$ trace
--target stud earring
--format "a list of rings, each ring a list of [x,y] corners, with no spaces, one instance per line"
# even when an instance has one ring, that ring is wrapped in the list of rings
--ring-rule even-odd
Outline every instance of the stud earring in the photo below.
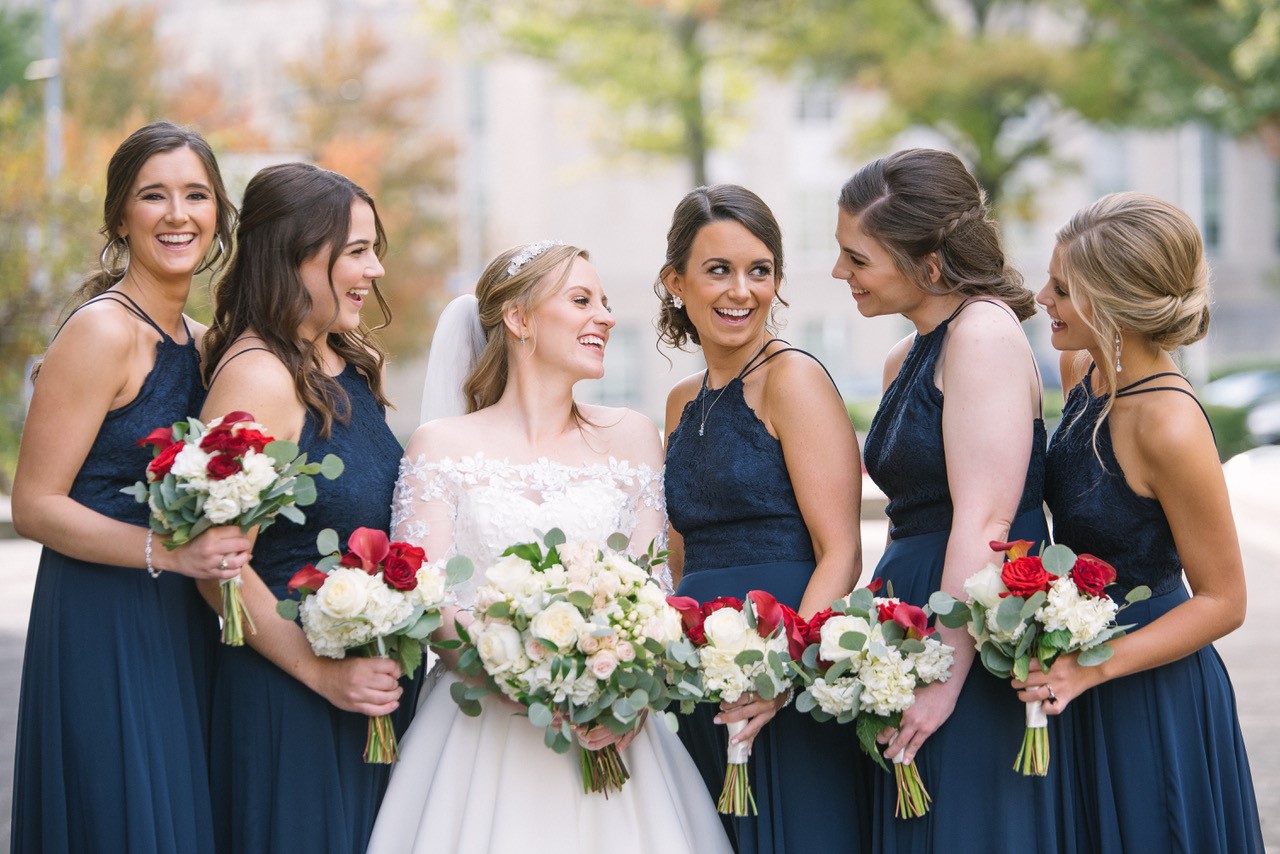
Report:
[[[672,308],[678,310],[684,308],[684,300],[678,295],[673,294],[670,301]]]
[[[525,343],[527,339],[522,335],[519,339],[519,343],[522,347]]]
[[[1122,373],[1121,356],[1121,338],[1118,332],[1115,338],[1115,370],[1117,374]]]

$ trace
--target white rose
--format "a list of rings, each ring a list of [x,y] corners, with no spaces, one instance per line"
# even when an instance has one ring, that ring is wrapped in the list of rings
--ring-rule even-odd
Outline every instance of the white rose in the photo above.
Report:
[[[616,572],[605,570],[598,573],[594,579],[594,589],[597,596],[614,597],[618,595],[622,588],[622,581]]]
[[[619,657],[609,650],[602,650],[586,658],[586,664],[589,671],[597,680],[607,680],[616,669],[619,663]]]
[[[214,497],[210,495],[203,504],[203,513],[214,525],[224,525],[236,519],[241,513],[240,503],[234,497]]]
[[[350,619],[361,615],[369,600],[369,576],[361,569],[340,567],[329,572],[319,591],[315,595],[317,605],[326,615],[339,620]]]
[[[572,648],[577,641],[580,632],[587,624],[578,609],[567,602],[561,601],[552,604],[534,616],[530,623],[530,631],[538,638],[553,645],[557,650],[566,651]]]
[[[414,591],[424,608],[431,609],[438,607],[444,602],[446,595],[446,575],[434,562],[420,566],[416,574],[417,583]]]
[[[508,555],[486,570],[485,575],[488,581],[509,596],[526,595],[534,588],[533,570],[531,565],[525,560],[515,555]]]
[[[748,641],[747,634],[750,630],[742,613],[732,608],[720,608],[705,619],[703,626],[704,632],[709,644],[720,650],[733,653],[739,652],[746,648]]]
[[[600,649],[600,640],[593,635],[588,633],[583,633],[578,640],[578,647],[580,651],[588,655],[595,653]]]
[[[548,649],[536,639],[531,637],[524,640],[524,650],[527,657],[534,662],[542,662],[547,657]]]
[[[563,544],[557,547],[557,552],[570,580],[580,582],[584,581],[593,573],[599,552],[599,548],[593,544],[576,542]]]
[[[517,668],[522,658],[522,644],[520,634],[514,627],[505,623],[495,622],[486,625],[475,642],[475,646],[487,672],[495,676]]]
[[[968,596],[988,609],[994,611],[1003,600],[999,595],[1008,591],[1001,578],[1002,568],[994,564],[989,564],[964,581],[963,589]]]
[[[851,615],[834,615],[823,624],[820,631],[820,647],[819,654],[822,659],[833,663],[838,661],[855,658],[861,654],[861,650],[849,650],[840,645],[840,639],[848,632],[860,633],[869,640],[872,635],[872,627],[866,619]]]

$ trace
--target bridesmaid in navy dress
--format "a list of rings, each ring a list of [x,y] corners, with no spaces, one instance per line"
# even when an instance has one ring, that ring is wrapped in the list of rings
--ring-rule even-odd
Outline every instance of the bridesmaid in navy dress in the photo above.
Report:
[[[983,191],[954,154],[914,148],[863,166],[844,186],[839,201],[837,237],[841,250],[832,275],[847,282],[862,316],[902,315],[916,328],[889,353],[884,370],[884,394],[863,447],[868,472],[889,498],[890,542],[875,572],[898,598],[922,607],[939,588],[963,599],[963,581],[994,559],[990,541],[1048,539],[1042,499],[1046,443],[1039,376],[1020,322],[1034,314],[1033,296],[1005,261],[996,225],[989,217]],[[873,849],[886,852],[983,851],[1072,851],[1067,762],[1056,762],[1048,778],[1025,778],[1011,770],[1025,719],[1024,703],[974,660],[974,645],[966,631],[938,628],[943,640],[956,650],[951,679],[920,687],[898,730],[881,733],[886,756],[916,763],[933,803],[926,817],[895,819],[896,788],[892,774],[876,773],[873,800]],[[1070,756],[1069,721],[1061,720],[1050,731],[1053,756]]]
[[[1049,673],[1032,673],[1021,695],[1056,715],[1070,705],[1077,719],[1079,755],[1076,772],[1086,784],[1081,813],[1089,851],[1231,852],[1238,854],[1263,851],[1258,810],[1230,679],[1211,642],[1242,625],[1246,595],[1241,553],[1210,424],[1169,352],[1204,337],[1209,322],[1209,275],[1198,230],[1188,216],[1168,202],[1141,193],[1116,193],[1079,212],[1058,234],[1047,281],[1038,298],[1052,318],[1052,344],[1062,355],[1063,387],[1071,390],[1050,450],[1046,496],[1053,515],[1055,541],[1113,564],[1119,580],[1108,592],[1120,599],[1135,585],[1149,585],[1153,597],[1123,611],[1120,622],[1137,626],[1113,645],[1114,655],[1100,666],[1080,667],[1071,655],[1058,660]]]
[[[702,602],[721,596],[743,598],[750,589],[765,590],[807,618],[849,592],[860,574],[860,460],[853,430],[839,393],[823,367],[813,357],[769,336],[770,317],[782,278],[783,256],[780,230],[770,210],[754,193],[733,184],[699,188],[683,198],[672,217],[666,260],[655,289],[664,300],[660,322],[663,339],[676,348],[690,342],[701,347],[708,368],[676,384],[667,401],[666,499],[671,523],[670,560],[680,594]],[[868,828],[864,774],[868,765],[856,748],[852,728],[817,722],[785,706],[787,697],[765,700],[750,692],[718,712],[703,706],[681,723],[680,734],[714,797],[723,785],[728,737],[723,722],[749,721],[735,741],[753,740],[749,771],[759,815],[724,820],[738,852],[798,852],[834,847],[846,852],[863,852]]]
[[[182,315],[195,272],[218,262],[231,237],[232,208],[208,143],[193,131],[158,121],[135,132],[117,149],[108,166],[102,271],[87,278],[77,295],[82,301],[52,341],[34,384],[14,485],[12,518],[19,534],[44,544],[32,602],[19,705],[11,835],[13,852],[212,852],[213,846],[207,767],[209,698],[217,627],[191,578],[231,578],[248,559],[249,541],[235,528],[217,527],[170,553],[148,529],[148,507],[119,491],[142,478],[152,453],[135,443],[154,429],[197,414],[203,395],[198,342],[204,328]]]
[[[246,186],[233,261],[215,289],[215,317],[207,336],[209,391],[203,414],[210,419],[238,409],[252,413],[274,437],[292,440],[314,460],[334,452],[346,462],[345,472],[334,481],[316,480],[318,496],[302,526],[281,520],[257,537],[252,564],[243,574],[245,603],[258,629],[242,647],[221,647],[214,699],[212,766],[215,829],[219,850],[239,852],[363,852],[389,775],[388,766],[363,763],[368,716],[392,713],[401,699],[410,713],[414,704],[401,693],[399,666],[386,659],[327,659],[314,655],[299,626],[276,615],[275,606],[296,570],[317,559],[316,533],[329,526],[344,540],[357,526],[388,530],[391,497],[402,450],[384,420],[383,356],[360,319],[362,306],[371,293],[388,312],[374,281],[384,273],[379,258],[386,242],[371,197],[345,177],[307,164],[291,163],[262,169]],[[217,607],[218,590],[202,584],[207,599]]]

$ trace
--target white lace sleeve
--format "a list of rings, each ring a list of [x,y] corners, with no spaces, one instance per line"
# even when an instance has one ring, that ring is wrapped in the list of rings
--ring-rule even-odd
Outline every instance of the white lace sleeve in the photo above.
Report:
[[[656,552],[667,548],[667,523],[663,475],[663,470],[639,466],[628,512],[633,522],[630,544],[630,550],[637,554],[644,553],[652,543]],[[670,570],[665,563],[655,568],[654,575],[666,592],[674,592]]]
[[[392,539],[410,543],[422,547],[431,561],[447,560],[456,553],[454,527],[457,517],[457,494],[447,469],[435,463],[429,463],[422,454],[415,459],[402,458],[392,504]]]

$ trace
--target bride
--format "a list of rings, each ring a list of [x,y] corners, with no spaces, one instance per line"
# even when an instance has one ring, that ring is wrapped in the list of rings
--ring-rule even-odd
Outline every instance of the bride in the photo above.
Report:
[[[477,573],[459,594],[458,622],[468,624],[467,606],[484,570],[510,544],[537,539],[537,532],[559,526],[569,539],[603,540],[616,531],[629,535],[637,553],[665,533],[660,437],[652,421],[630,410],[578,404],[571,397],[574,382],[603,376],[603,353],[613,324],[600,281],[584,250],[551,241],[508,249],[490,264],[477,283],[476,297],[459,297],[442,316],[430,354],[424,416],[442,409],[470,414],[433,419],[416,430],[406,450],[393,505],[393,539],[421,544],[432,561],[463,553],[474,561]],[[638,852],[728,852],[730,848],[705,786],[678,738],[652,719],[638,732],[618,741],[632,777],[618,794],[584,794],[577,755],[553,753],[514,703],[489,695],[478,719],[462,715],[447,690],[455,676],[456,653],[446,652],[429,677],[414,721],[408,730],[370,841],[369,852]],[[618,739],[602,727],[578,735],[583,744],[595,750]]]

